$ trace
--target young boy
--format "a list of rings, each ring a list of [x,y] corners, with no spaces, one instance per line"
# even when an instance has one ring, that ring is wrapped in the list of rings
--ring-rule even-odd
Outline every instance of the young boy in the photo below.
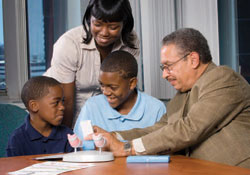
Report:
[[[72,152],[73,148],[69,144],[67,137],[67,134],[73,134],[73,132],[70,128],[60,125],[62,121],[64,113],[63,96],[63,90],[59,82],[52,78],[47,77],[43,76],[39,76],[30,79],[26,82],[22,90],[21,95],[22,100],[24,104],[29,112],[26,121],[18,128],[13,132],[9,139],[7,149],[7,156],[18,156],[25,155],[44,154],[66,152]]]
[[[108,55],[101,64],[101,71],[99,77],[100,86],[103,94],[89,98],[83,107],[76,122],[74,129],[74,133],[76,133],[80,139],[84,139],[84,134],[79,123],[84,120],[91,120],[92,125],[96,125],[108,131],[126,130],[134,128],[143,128],[152,125],[159,120],[166,111],[166,108],[163,102],[153,97],[141,92],[136,88],[137,84],[137,78],[138,66],[136,60],[130,53],[123,51],[115,51]],[[94,149],[94,144],[88,141],[84,141],[83,149]]]

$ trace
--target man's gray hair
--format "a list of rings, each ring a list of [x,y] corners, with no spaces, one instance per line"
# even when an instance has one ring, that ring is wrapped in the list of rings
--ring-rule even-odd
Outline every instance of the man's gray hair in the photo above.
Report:
[[[206,63],[208,63],[212,61],[212,58],[208,44],[206,39],[199,31],[192,28],[181,28],[183,29],[179,29],[171,33],[163,38],[162,43],[163,45],[167,45],[172,44],[176,45],[179,50],[183,55],[194,51],[198,53],[200,57],[201,62],[205,64]]]

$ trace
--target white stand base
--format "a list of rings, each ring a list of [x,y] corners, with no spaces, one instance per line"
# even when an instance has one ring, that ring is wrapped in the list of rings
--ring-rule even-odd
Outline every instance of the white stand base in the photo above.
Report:
[[[114,160],[114,157],[112,152],[110,152],[102,151],[101,153],[98,151],[95,150],[91,151],[79,151],[71,153],[68,153],[63,156],[63,161],[70,162],[99,162],[110,161]]]

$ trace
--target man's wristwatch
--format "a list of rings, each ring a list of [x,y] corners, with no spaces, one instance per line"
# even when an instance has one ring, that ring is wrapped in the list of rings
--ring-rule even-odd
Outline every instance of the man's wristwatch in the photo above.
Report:
[[[131,155],[132,145],[130,141],[126,141],[128,142],[124,142],[124,150],[127,154],[128,152],[128,155]]]

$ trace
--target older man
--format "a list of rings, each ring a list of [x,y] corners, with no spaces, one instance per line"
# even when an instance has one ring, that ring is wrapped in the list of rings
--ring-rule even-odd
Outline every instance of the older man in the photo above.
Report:
[[[150,127],[139,129],[109,133],[95,126],[96,133],[102,133],[107,141],[107,148],[111,150],[117,156],[121,156],[151,154],[168,154],[183,153],[187,156],[202,159],[243,167],[250,168],[250,87],[243,77],[226,66],[216,66],[212,61],[212,59],[207,41],[199,31],[189,28],[185,28],[176,31],[167,36],[163,40],[163,45],[161,49],[161,61],[162,77],[168,80],[177,91],[176,95],[169,103],[167,107],[167,112],[158,123]],[[129,142],[120,142],[119,140],[124,139]]]

